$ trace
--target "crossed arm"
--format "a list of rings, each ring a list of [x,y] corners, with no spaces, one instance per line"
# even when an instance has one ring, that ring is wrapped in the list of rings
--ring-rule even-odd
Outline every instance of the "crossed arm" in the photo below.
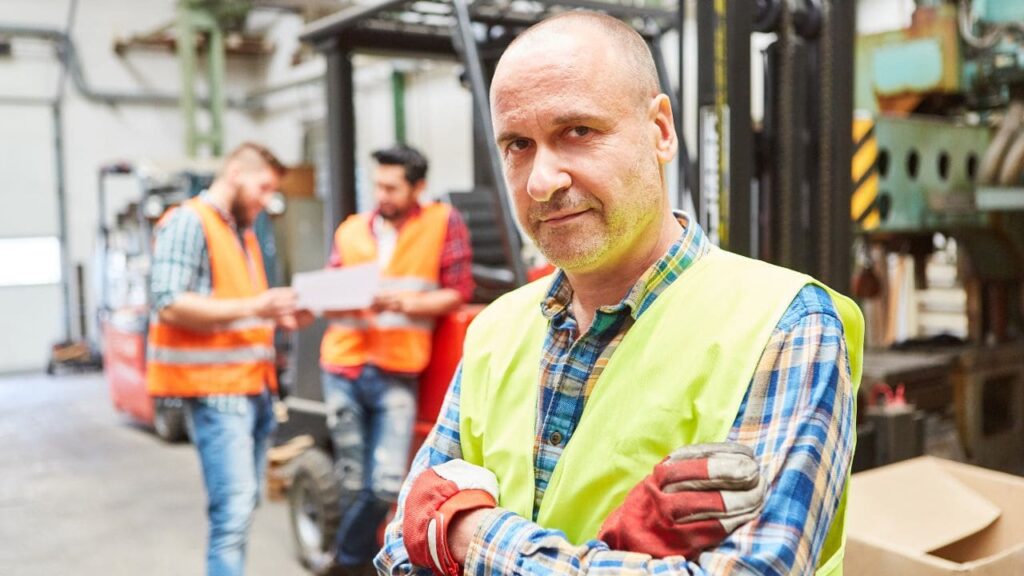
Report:
[[[821,311],[812,298],[805,302],[798,298],[780,323],[764,353],[728,439],[753,447],[769,486],[761,517],[735,531],[720,545],[690,559],[677,555],[658,560],[644,554],[611,550],[598,539],[582,543],[570,543],[560,531],[547,529],[500,507],[468,516],[448,533],[454,547],[467,540],[464,572],[504,574],[696,574],[746,573],[757,574],[812,574],[842,492],[853,449],[853,401],[841,324],[832,311]],[[386,574],[431,574],[428,570],[410,565],[401,532],[405,499],[412,481],[426,469],[462,456],[459,437],[459,403],[462,374],[457,372],[442,409],[442,418],[416,457],[399,500],[398,514],[387,529],[384,548],[375,561]]]

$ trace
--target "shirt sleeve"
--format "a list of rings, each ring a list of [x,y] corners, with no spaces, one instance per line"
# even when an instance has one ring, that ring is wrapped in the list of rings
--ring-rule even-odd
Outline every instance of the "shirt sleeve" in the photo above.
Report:
[[[451,208],[450,215],[440,265],[440,287],[458,290],[465,303],[472,299],[475,285],[472,274],[472,251],[469,232],[457,209]]]
[[[707,574],[812,574],[843,490],[852,455],[853,401],[842,325],[827,294],[819,288],[803,288],[775,329],[757,368],[728,439],[753,446],[769,484],[765,506],[760,517],[737,530],[720,545],[691,560],[680,556],[658,559],[642,554],[609,550],[605,543],[594,539],[578,546],[568,542],[561,531],[546,529],[500,507],[485,516],[472,541],[466,560],[466,574],[635,575],[646,574],[702,575]]]
[[[741,566],[760,574],[813,574],[848,476],[854,448],[854,398],[842,323],[828,294],[817,286],[806,286],[784,316],[764,352],[729,438],[754,447],[763,472],[771,482],[763,511],[757,520],[738,529],[719,548],[702,554],[700,564],[713,573],[727,573]]]
[[[401,531],[404,514],[404,508],[409,489],[414,481],[424,470],[462,456],[459,425],[460,419],[459,407],[461,384],[461,365],[456,371],[440,411],[441,416],[414,458],[400,493],[395,516],[386,528],[383,547],[374,560],[378,573],[393,575],[405,575],[430,576],[434,573],[429,569],[414,567],[409,561]]]
[[[190,292],[201,293],[200,279],[202,267],[208,260],[206,256],[207,247],[202,225],[198,215],[188,208],[179,208],[157,227],[154,241],[150,288],[150,292],[153,312],[157,312],[171,304],[183,293]]]

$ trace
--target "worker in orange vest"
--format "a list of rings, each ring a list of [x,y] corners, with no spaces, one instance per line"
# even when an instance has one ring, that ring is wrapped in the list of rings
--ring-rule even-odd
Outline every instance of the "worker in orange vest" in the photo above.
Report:
[[[246,542],[265,468],[268,440],[276,425],[271,402],[276,389],[274,326],[294,330],[314,320],[310,312],[297,310],[292,288],[268,288],[262,255],[252,224],[277,188],[286,168],[264,146],[245,142],[230,154],[209,189],[168,214],[157,227],[152,268],[151,295],[153,304],[147,354],[147,386],[154,397],[183,397],[194,431],[193,439],[199,453],[208,499],[209,531],[207,569],[208,576],[234,576],[243,574]]]
[[[447,204],[419,200],[426,187],[427,159],[410,146],[400,145],[373,153],[376,164],[374,175],[375,210],[350,216],[337,228],[330,267],[377,263],[382,271],[382,288],[369,311],[327,314],[331,321],[321,344],[324,394],[337,467],[341,475],[345,503],[334,549],[322,558],[314,570],[324,574],[351,574],[374,573],[371,562],[377,550],[376,529],[395,500],[406,473],[416,411],[417,377],[429,363],[435,318],[450,312],[472,297],[471,252],[468,231],[457,211]]]

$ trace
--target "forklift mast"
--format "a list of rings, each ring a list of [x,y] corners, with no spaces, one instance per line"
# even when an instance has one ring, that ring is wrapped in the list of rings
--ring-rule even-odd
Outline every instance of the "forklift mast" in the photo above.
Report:
[[[697,2],[698,92],[698,183],[693,196],[698,219],[712,240],[731,251],[803,271],[842,291],[850,281],[852,230],[848,209],[852,192],[851,169],[853,106],[853,40],[856,3],[843,0],[702,0]],[[758,131],[751,121],[751,34],[774,33],[776,38],[764,54],[764,119]]]

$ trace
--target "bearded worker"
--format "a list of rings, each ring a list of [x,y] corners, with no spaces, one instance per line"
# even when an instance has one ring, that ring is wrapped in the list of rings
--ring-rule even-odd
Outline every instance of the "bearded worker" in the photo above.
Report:
[[[193,442],[199,454],[208,501],[209,526],[206,572],[210,576],[237,576],[243,574],[248,531],[259,499],[270,436],[276,425],[272,406],[277,387],[274,340],[275,327],[294,329],[310,324],[314,317],[307,311],[296,310],[296,296],[291,288],[268,288],[262,253],[252,226],[277,189],[285,168],[269,150],[256,143],[244,143],[230,153],[208,190],[165,215],[156,228],[150,291],[152,308],[147,350],[147,387],[152,396],[182,398],[194,431]]]

